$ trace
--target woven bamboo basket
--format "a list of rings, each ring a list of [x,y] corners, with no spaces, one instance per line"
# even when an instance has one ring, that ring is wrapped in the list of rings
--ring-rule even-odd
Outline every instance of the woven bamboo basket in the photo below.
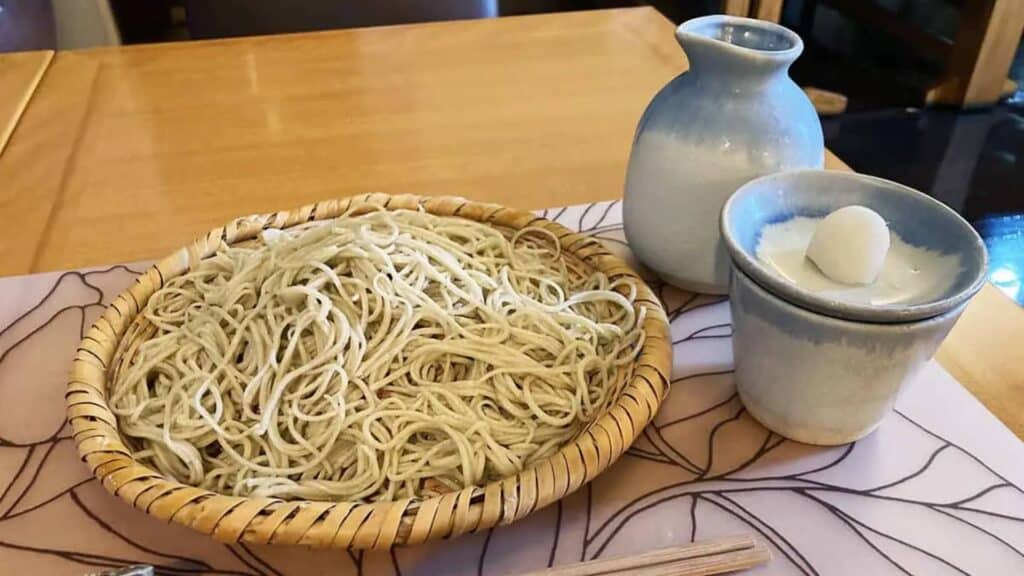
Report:
[[[66,394],[69,418],[80,455],[108,491],[148,514],[198,530],[224,542],[296,544],[322,548],[381,549],[451,537],[514,522],[578,489],[614,463],[652,419],[668,390],[671,350],[666,316],[654,294],[622,260],[612,254],[598,241],[527,212],[458,198],[373,194],[311,204],[294,210],[241,218],[212,231],[153,266],[113,302],[86,334],[75,357]],[[264,228],[284,228],[336,217],[346,212],[359,213],[382,207],[389,209],[423,209],[433,214],[457,216],[512,229],[533,225],[547,228],[559,238],[563,254],[612,277],[633,276],[640,288],[636,304],[648,308],[645,322],[646,340],[623,392],[612,406],[558,452],[514,476],[434,497],[372,503],[305,501],[228,496],[176,482],[136,461],[118,431],[118,424],[107,403],[108,378],[125,356],[140,309],[166,280],[186,272],[192,264],[213,254],[222,240],[230,245],[253,239]]]

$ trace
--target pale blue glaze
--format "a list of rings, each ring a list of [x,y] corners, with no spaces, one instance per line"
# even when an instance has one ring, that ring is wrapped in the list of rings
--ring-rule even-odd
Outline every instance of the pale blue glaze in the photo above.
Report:
[[[640,120],[634,140],[625,186],[624,223],[629,245],[643,263],[670,282],[686,289],[712,293],[725,293],[728,280],[728,258],[720,242],[718,215],[726,198],[740,186],[753,178],[782,170],[823,166],[824,157],[823,137],[817,114],[804,92],[788,77],[788,68],[802,51],[802,41],[794,32],[769,22],[718,15],[689,20],[678,27],[676,35],[690,62],[690,70],[671,80],[652,100]]]
[[[900,390],[916,375],[933,354],[961,314],[967,302],[983,285],[987,257],[981,239],[961,217],[940,203],[912,189],[879,178],[843,172],[803,170],[762,177],[745,185],[728,200],[721,214],[722,235],[733,262],[730,296],[737,389],[750,414],[778,434],[804,442],[830,445],[851,442],[871,432],[891,410]],[[805,291],[772,273],[756,259],[756,248],[763,226],[798,216],[817,217],[849,204],[864,205],[878,212],[895,232],[912,245],[959,256],[961,270],[951,289],[931,300],[904,305],[876,306],[845,303]]]
[[[733,346],[737,391],[749,413],[768,428],[788,438],[812,444],[835,445],[854,441],[872,432],[890,412],[900,390],[910,382],[933,355],[966,306],[962,304],[938,316],[914,322],[900,323],[880,323],[858,322],[834,318],[798,307],[764,289],[740,270],[734,269],[731,280],[730,305],[733,321]]]
[[[987,258],[983,241],[968,223],[955,212],[940,202],[911,188],[880,178],[848,172],[812,170],[801,170],[765,176],[744,185],[726,203],[721,216],[724,241],[736,266],[767,289],[799,306],[837,317],[876,322],[905,322],[938,315],[958,306],[975,294],[985,282]],[[803,290],[769,271],[756,259],[756,248],[761,232],[766,225],[791,219],[795,216],[821,217],[839,208],[851,205],[866,206],[881,215],[892,231],[909,244],[941,253],[957,255],[961,266],[959,275],[945,292],[925,301],[886,306],[846,303]]]

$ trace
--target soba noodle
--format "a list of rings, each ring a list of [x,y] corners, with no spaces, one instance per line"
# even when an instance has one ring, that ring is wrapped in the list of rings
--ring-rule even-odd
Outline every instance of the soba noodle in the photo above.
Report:
[[[643,308],[634,304],[636,288],[629,280],[611,280],[559,255],[558,241],[549,231],[530,227],[515,233],[464,219],[411,211],[379,211],[286,230],[265,230],[259,241],[221,249],[157,291],[141,311],[149,333],[114,374],[109,403],[137,459],[181,482],[227,494],[323,500],[372,501],[439,494],[510,475],[552,454],[613,403],[643,342]]]

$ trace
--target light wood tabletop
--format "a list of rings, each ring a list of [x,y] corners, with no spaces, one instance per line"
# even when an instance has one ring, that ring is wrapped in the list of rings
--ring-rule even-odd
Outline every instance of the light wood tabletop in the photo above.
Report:
[[[370,191],[452,194],[528,209],[620,198],[631,137],[642,110],[657,89],[687,66],[669,21],[649,7],[289,35],[62,52],[55,56],[0,161],[0,206],[9,217],[0,231],[0,274],[16,274],[153,258],[166,254],[201,233],[239,215],[291,207],[321,199]],[[940,360],[1020,435],[1024,433],[1024,313],[988,286],[943,348]],[[842,169],[846,166],[829,154],[827,166]]]
[[[9,53],[0,53],[0,154],[2,154],[11,135],[50,61],[53,56],[53,50]]]
[[[196,235],[242,213],[286,208],[320,199],[370,191],[454,194],[528,209],[619,197],[632,134],[645,104],[658,88],[686,65],[671,24],[651,8],[453,22],[292,35],[63,52],[57,54],[0,165],[1,194],[18,206],[19,218],[6,223],[0,272],[8,274],[148,258],[169,252]]]

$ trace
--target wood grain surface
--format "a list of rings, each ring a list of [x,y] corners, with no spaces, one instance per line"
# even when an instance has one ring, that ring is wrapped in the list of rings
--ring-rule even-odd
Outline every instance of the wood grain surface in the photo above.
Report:
[[[160,257],[237,215],[289,208],[313,201],[371,191],[451,194],[523,208],[558,206],[620,197],[631,138],[642,109],[666,81],[686,68],[686,60],[673,38],[673,25],[651,8],[636,8],[211,41],[61,52],[54,58],[0,161],[0,207],[11,216],[0,231],[0,276]],[[988,286],[941,349],[939,360],[1019,435],[1024,434],[1024,312]],[[827,167],[846,167],[829,154]]]
[[[673,35],[673,25],[652,9],[645,8],[337,31],[321,33],[59,52],[23,121],[25,128],[0,163],[0,181],[12,183],[2,193],[22,216],[2,233],[1,275],[157,257],[237,215],[288,208],[322,199],[371,191],[452,194],[523,208],[538,208],[620,197],[631,138],[642,110],[657,89],[687,66]]]
[[[937,353],[936,360],[981,401],[992,412],[1020,438],[1024,439],[1024,311],[991,284],[986,284],[970,304]]]
[[[4,150],[6,145],[53,55],[51,50],[26,52],[0,53],[0,155]]]

